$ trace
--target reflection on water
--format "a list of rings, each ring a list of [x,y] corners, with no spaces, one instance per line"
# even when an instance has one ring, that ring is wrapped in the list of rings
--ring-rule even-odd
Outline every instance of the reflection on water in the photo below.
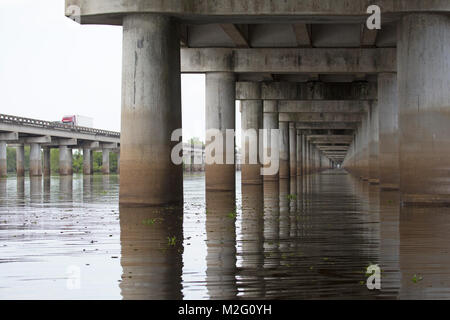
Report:
[[[349,298],[380,299],[450,298],[450,208],[400,208],[398,192],[385,192],[340,170],[331,170],[324,173],[266,183],[262,186],[241,186],[238,175],[236,193],[204,191],[204,175],[185,175],[185,207],[143,208],[118,207],[119,178],[115,175],[38,178],[16,178],[0,179],[0,298],[113,299],[309,299]],[[382,271],[382,291],[369,291],[366,286],[366,266],[378,263]]]

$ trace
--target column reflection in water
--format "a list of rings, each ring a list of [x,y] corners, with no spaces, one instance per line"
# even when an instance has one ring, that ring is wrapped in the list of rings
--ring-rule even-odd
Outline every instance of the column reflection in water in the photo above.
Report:
[[[237,296],[236,277],[236,211],[235,192],[230,192],[226,191],[222,192],[206,191],[206,215],[207,253],[206,260],[207,264],[206,275],[207,289],[210,299],[232,299]]]
[[[67,176],[60,176],[59,179],[59,187],[60,199],[58,199],[62,202],[72,202],[73,200],[73,178],[72,174]]]
[[[49,203],[51,200],[51,177],[49,176],[44,176],[43,181],[43,199],[45,203]]]
[[[16,183],[17,187],[17,192],[16,201],[18,205],[24,204],[25,190],[25,178],[23,177],[17,177]],[[0,182],[1,184],[1,180]],[[2,192],[1,194],[3,194]]]
[[[243,287],[239,286],[242,296],[245,298],[259,299],[265,296],[263,269],[264,267],[264,210],[263,185],[242,185],[242,207],[241,228],[242,232],[241,241],[242,263],[239,274],[239,279],[245,284]]]
[[[42,178],[39,176],[31,176],[30,179],[30,199],[31,203],[41,203],[42,201]]]
[[[291,179],[280,179],[279,184],[279,241],[279,249],[281,253],[285,253],[288,249],[290,245],[290,238],[289,240],[290,232],[290,199],[295,195],[290,193],[290,184]]]
[[[5,178],[0,178],[0,204],[6,204],[7,202],[7,179]]]
[[[402,207],[400,213],[399,231],[400,239],[400,268],[402,273],[401,280],[401,288],[399,296],[400,299],[448,299],[450,291],[450,208],[434,207]]]
[[[264,266],[265,269],[276,268],[279,264],[279,234],[280,226],[279,222],[280,218],[280,187],[278,181],[265,181],[264,184],[264,252],[265,259]]]
[[[400,286],[401,274],[399,270],[399,233],[400,199],[399,192],[395,191],[385,191],[381,190],[379,196],[379,207],[380,211],[379,215],[380,223],[380,265],[382,272],[382,295],[388,298],[397,298]]]
[[[183,264],[182,260],[183,246],[183,207],[128,207],[120,206],[120,219],[121,263],[123,271],[120,286],[122,299],[150,299],[154,300],[173,299],[182,299],[182,272]]]
[[[93,197],[94,190],[93,187],[93,176],[91,175],[83,175],[83,201],[85,202],[89,202]]]

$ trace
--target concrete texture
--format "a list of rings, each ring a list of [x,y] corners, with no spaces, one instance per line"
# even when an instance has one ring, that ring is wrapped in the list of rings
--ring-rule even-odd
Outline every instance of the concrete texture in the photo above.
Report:
[[[6,142],[0,142],[0,178],[6,177],[7,175],[7,147]]]
[[[290,175],[290,168],[289,157],[290,151],[289,128],[289,122],[279,122],[279,127],[280,132],[279,141],[280,166],[279,175],[280,179],[287,179]]]
[[[16,147],[16,173],[17,177],[24,177],[25,173],[25,160],[24,145],[20,145]]]
[[[270,130],[274,129],[279,130],[279,122],[277,101],[269,100],[265,100],[263,104],[264,107],[263,122],[264,129],[266,129],[265,134],[265,140],[263,143],[263,155],[271,155],[272,158],[279,158],[280,151],[279,148],[279,141],[273,141],[271,140],[270,135]],[[266,181],[278,181],[279,177],[279,169],[276,174],[270,175],[264,175],[263,180]],[[266,168],[270,167],[270,164],[264,164],[265,169]],[[264,163],[268,163],[270,162],[264,159]],[[275,142],[275,144],[271,143]]]
[[[448,178],[448,166],[450,162],[450,89],[450,21],[449,15],[427,14],[412,14],[403,17],[399,25],[398,34],[398,54],[399,58],[398,73],[399,105],[400,159],[400,188],[403,203],[422,204],[450,204],[450,182]]]
[[[261,92],[255,92],[248,89],[248,82],[237,82],[236,87],[236,98],[249,100],[261,98],[265,100],[287,100],[300,101],[307,100],[310,104],[312,100],[339,101],[366,100],[377,100],[377,82],[361,82],[339,83],[327,83],[318,81],[298,82],[271,81],[262,83],[261,88]]]
[[[159,205],[173,203],[181,204],[183,200],[182,165],[175,165],[171,160],[171,150],[179,141],[171,142],[171,135],[174,130],[181,128],[181,89],[180,78],[179,37],[177,26],[169,17],[149,14],[131,14],[123,19],[123,55],[121,133],[121,156],[120,203],[124,205]]]
[[[71,176],[73,173],[73,161],[72,150],[70,147],[66,146],[60,146],[59,149],[59,174],[62,176]]]
[[[30,169],[29,174],[30,172],[30,177],[41,176],[42,176],[42,165],[41,148],[40,144],[34,143],[30,145]]]
[[[102,152],[102,173],[105,174],[110,174],[110,150],[108,149],[103,149]]]
[[[44,148],[43,151],[43,172],[44,176],[48,176],[47,177],[51,175],[51,160],[50,153],[51,149],[49,148]]]
[[[262,100],[243,100],[241,103],[241,118],[242,134],[241,139],[242,143],[241,152],[242,156],[241,171],[241,178],[242,184],[263,184],[263,178],[261,174],[261,163],[259,157],[259,146],[260,142],[259,137],[259,129],[263,129],[263,104]],[[244,139],[244,132],[251,129],[254,134],[252,140],[248,139]],[[250,163],[251,156],[256,158],[257,163]]]
[[[379,161],[378,157],[379,153],[379,119],[378,106],[375,102],[371,108],[370,113],[371,111],[371,120],[370,118],[371,124],[370,131],[369,154],[369,183],[374,184],[379,184]]]
[[[303,156],[302,152],[303,144],[303,137],[300,130],[297,130],[296,132],[297,136],[296,140],[297,144],[297,151],[296,149],[297,154],[296,159],[297,157],[297,174],[296,172],[297,177],[302,176],[302,160]]]
[[[378,101],[379,115],[379,168],[380,188],[387,190],[397,190],[399,187],[399,148],[398,125],[398,103],[397,74],[379,74],[378,79],[379,97]]]
[[[295,127],[295,123],[289,123],[289,159],[290,177],[296,177],[297,175],[297,131]]]
[[[367,73],[396,72],[396,50],[391,48],[363,49],[347,48],[349,49],[333,48],[326,49],[318,48],[271,48],[249,49],[217,48],[190,48],[181,50],[181,71],[185,73],[227,72],[246,73],[250,72],[277,73]]]
[[[93,173],[93,157],[92,150],[87,148],[84,148],[83,151],[83,174],[86,175],[92,175]]]
[[[226,137],[226,129],[230,129],[235,130],[235,75],[232,73],[220,72],[218,73],[210,73],[206,74],[206,130],[218,130],[222,133],[223,143],[223,150],[216,150],[216,158],[222,159],[222,164],[206,164],[205,170],[206,190],[217,191],[235,191],[235,164],[226,164],[226,148],[227,144]],[[234,153],[234,142],[228,141],[233,148],[233,150],[227,150]],[[206,145],[208,146],[209,141],[206,141]]]

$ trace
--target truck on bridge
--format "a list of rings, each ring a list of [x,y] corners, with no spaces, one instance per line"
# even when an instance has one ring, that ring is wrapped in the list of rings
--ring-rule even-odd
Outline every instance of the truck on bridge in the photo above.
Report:
[[[67,115],[62,118],[62,123],[66,124],[70,124],[76,126],[86,127],[89,128],[93,128],[93,118],[79,115]]]

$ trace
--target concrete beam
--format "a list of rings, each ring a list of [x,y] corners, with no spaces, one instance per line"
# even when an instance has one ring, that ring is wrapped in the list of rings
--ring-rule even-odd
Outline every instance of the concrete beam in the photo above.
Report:
[[[19,135],[18,132],[8,132],[6,133],[0,133],[0,141],[17,141],[19,139]]]
[[[116,143],[100,143],[100,149],[114,149],[118,148],[118,144]]]
[[[298,47],[311,47],[312,45],[311,34],[310,30],[309,25],[308,25],[304,23],[296,23],[292,25],[293,29],[296,39]]]
[[[351,122],[360,123],[363,118],[363,114],[353,113],[319,113],[313,112],[315,113],[279,113],[279,121],[282,122],[327,122]]]
[[[342,73],[396,73],[396,49],[390,48],[358,49],[354,48],[339,49],[331,48],[269,48],[247,49],[219,48],[182,48],[181,53],[181,72],[186,73],[231,72],[241,73],[252,72],[275,73],[315,73],[319,74]]]
[[[297,122],[296,124],[296,128],[302,130],[312,130],[319,129],[323,130],[325,129],[338,130],[342,130],[346,129],[350,130],[356,130],[358,126],[358,124],[356,123],[342,122]]]
[[[232,0],[211,1],[207,0],[169,0],[163,1],[141,0],[125,1],[113,0],[66,0],[66,15],[71,16],[75,14],[80,15],[81,24],[97,24],[122,25],[123,17],[131,13],[157,13],[176,16],[180,19],[190,21],[210,21],[214,18],[223,22],[227,22],[239,20],[256,23],[266,20],[282,22],[304,20],[320,22],[338,19],[348,21],[363,21],[367,16],[366,10],[369,5],[375,4],[380,6],[384,16],[389,17],[397,13],[414,12],[450,12],[450,3],[446,0],[421,1],[417,0],[351,0],[305,0],[301,1],[247,0],[238,1]]]
[[[312,113],[316,112],[321,113],[364,113],[370,110],[371,103],[367,101],[325,101],[278,101],[278,108],[279,112],[290,113]]]
[[[326,146],[316,145],[317,148],[322,151],[346,151],[350,148],[347,146]]]
[[[235,24],[219,24],[222,29],[229,37],[238,48],[249,48],[249,44],[248,41],[244,35]]]
[[[51,136],[42,136],[38,137],[29,137],[21,139],[19,141],[27,144],[42,144],[51,143],[52,141],[52,140]]]
[[[47,145],[46,143],[46,146],[57,146],[55,147],[64,146],[74,146],[78,145],[78,140],[73,138],[69,139],[65,138],[53,138],[51,144]]]
[[[346,141],[350,140],[351,141],[354,139],[353,135],[307,135],[308,142],[309,141],[313,141],[311,142],[318,141],[328,141],[332,142],[345,140]]]
[[[377,100],[377,82],[362,82],[340,83],[328,83],[315,81],[307,82],[276,82],[262,83],[260,91],[250,90],[252,82],[243,82],[236,83],[236,100],[257,100],[261,99],[266,100],[342,100]]]
[[[92,141],[94,142],[89,141],[85,141],[80,144],[80,146],[84,149],[99,149],[100,147],[100,143],[97,141]]]

